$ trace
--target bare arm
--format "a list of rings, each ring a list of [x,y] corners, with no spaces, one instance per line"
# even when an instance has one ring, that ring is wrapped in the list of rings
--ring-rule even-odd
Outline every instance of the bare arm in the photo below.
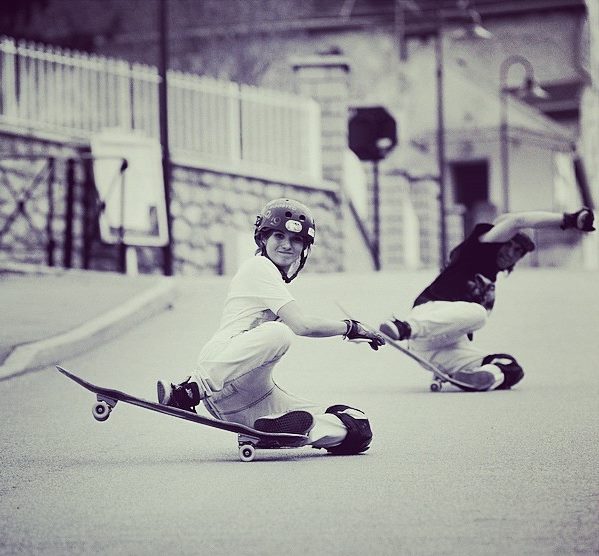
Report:
[[[528,211],[530,212],[510,213],[499,216],[494,222],[494,227],[480,237],[480,242],[500,242],[507,241],[522,229],[529,228],[539,229],[540,228],[560,228],[563,221],[563,215],[560,213],[556,213],[545,211]]]
[[[301,336],[318,337],[342,336],[347,340],[354,342],[367,342],[371,348],[376,351],[381,346],[385,344],[385,340],[382,335],[357,321],[352,319],[348,319],[340,321],[304,314],[297,302],[291,301],[279,309],[278,314],[284,324],[285,324],[296,334]]]
[[[342,320],[334,320],[305,314],[296,301],[291,301],[279,309],[278,315],[281,319],[297,336],[322,337],[341,336],[346,334],[347,330],[347,324]]]

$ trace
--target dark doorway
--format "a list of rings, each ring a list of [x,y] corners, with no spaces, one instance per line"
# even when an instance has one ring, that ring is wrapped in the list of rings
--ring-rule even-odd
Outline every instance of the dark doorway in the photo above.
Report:
[[[489,202],[489,165],[487,160],[481,161],[456,162],[451,164],[451,170],[454,189],[454,199],[455,203],[463,205],[465,209],[464,214],[464,235],[467,236],[472,230],[477,222],[490,222],[496,217],[496,207]]]

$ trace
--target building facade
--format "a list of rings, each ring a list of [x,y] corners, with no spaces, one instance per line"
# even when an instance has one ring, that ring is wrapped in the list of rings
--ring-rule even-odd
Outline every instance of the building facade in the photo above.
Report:
[[[340,182],[347,204],[362,210],[342,210],[346,224],[356,218],[364,233],[353,237],[351,243],[371,241],[376,211],[380,220],[380,244],[382,268],[393,269],[442,264],[440,258],[468,232],[476,221],[507,211],[538,209],[565,211],[599,197],[599,8],[597,0],[480,0],[465,3],[452,0],[338,0],[293,2],[284,0],[252,3],[252,11],[242,0],[227,3],[228,8],[215,9],[210,0],[199,5],[171,0],[168,4],[170,64],[178,69],[240,80],[275,89],[314,95],[322,106],[325,177]],[[154,63],[157,55],[157,2],[107,3],[113,7],[99,12],[95,0],[85,0],[79,9],[91,16],[79,26],[80,35],[87,24],[89,48],[98,53],[125,58],[137,62]],[[343,111],[366,106],[383,106],[396,118],[400,143],[378,166],[376,176],[380,196],[378,208],[372,204],[375,174],[371,162],[345,164],[352,156],[343,140]],[[536,254],[532,264],[547,265],[581,263],[596,267],[599,248],[591,236],[579,244],[569,237],[536,237],[542,248]],[[339,57],[343,78],[309,88],[310,70],[298,72],[296,60],[322,58],[319,80],[330,73],[331,57]],[[69,2],[50,0],[57,28],[46,32],[60,39],[60,15]],[[476,22],[488,32],[486,38],[468,33]],[[544,89],[544,96],[535,95],[534,83]],[[444,218],[445,239],[438,231]],[[439,206],[441,180],[443,209]]]

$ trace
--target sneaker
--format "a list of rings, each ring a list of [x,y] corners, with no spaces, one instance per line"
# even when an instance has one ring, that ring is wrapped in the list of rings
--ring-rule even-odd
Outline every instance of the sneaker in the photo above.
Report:
[[[483,391],[495,389],[503,380],[502,372],[496,373],[489,369],[481,368],[477,370],[466,370],[458,371],[452,374],[450,377],[466,385],[473,390],[479,391]],[[485,367],[492,367],[489,365]]]
[[[158,402],[161,404],[196,413],[195,408],[201,401],[199,388],[196,382],[192,381],[190,376],[185,381],[177,385],[160,380],[157,383],[157,392]]]
[[[384,322],[379,326],[379,329],[382,333],[391,338],[398,341],[409,339],[411,335],[411,327],[407,322],[396,319],[392,319]]]
[[[292,434],[307,435],[314,425],[314,418],[310,412],[301,410],[291,411],[278,417],[263,417],[256,420],[253,427],[257,430],[270,433],[287,433]]]

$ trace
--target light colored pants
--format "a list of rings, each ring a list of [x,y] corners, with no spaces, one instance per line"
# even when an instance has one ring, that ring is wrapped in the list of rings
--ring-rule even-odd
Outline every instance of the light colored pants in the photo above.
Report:
[[[335,415],[325,413],[326,408],[288,393],[273,381],[273,368],[290,347],[294,334],[286,325],[280,322],[266,322],[253,329],[228,339],[210,341],[203,349],[198,358],[195,378],[200,386],[205,407],[216,418],[243,424],[252,427],[256,419],[267,416],[277,416],[293,410],[307,410],[314,416],[315,424],[309,435],[309,443],[315,447],[330,447],[338,445],[346,436],[348,430]]]
[[[477,303],[458,301],[432,301],[414,307],[406,319],[412,329],[412,335],[408,344],[411,349],[446,373],[450,375],[458,371],[474,370],[482,365],[482,360],[488,353],[479,349],[467,338],[467,334],[480,329],[485,325],[488,317],[487,310]]]

